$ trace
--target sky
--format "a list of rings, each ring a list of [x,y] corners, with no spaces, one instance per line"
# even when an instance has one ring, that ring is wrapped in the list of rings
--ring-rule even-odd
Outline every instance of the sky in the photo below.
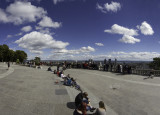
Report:
[[[6,44],[13,50],[24,50],[28,55],[28,59],[34,59],[35,56],[39,56],[43,60],[86,60],[90,59],[97,60],[111,59],[137,61],[151,61],[155,57],[159,57],[160,55],[160,0],[0,0],[0,44]]]

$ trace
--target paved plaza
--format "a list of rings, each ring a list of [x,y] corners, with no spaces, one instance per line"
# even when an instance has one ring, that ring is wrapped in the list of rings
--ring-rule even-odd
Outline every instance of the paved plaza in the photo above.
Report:
[[[44,66],[40,69],[16,65],[11,64],[11,68],[7,71],[7,65],[0,62],[0,115],[72,115],[74,110],[74,97],[80,92],[73,88],[65,86],[60,82],[63,80],[51,72],[46,71],[48,67]],[[81,87],[83,91],[88,92],[91,102],[94,107],[98,107],[98,102],[102,100],[106,103],[107,115],[160,115],[160,78],[156,77],[153,79],[149,79],[143,80],[144,76],[132,75],[123,75],[115,73],[106,72],[93,70],[75,69],[67,69],[64,73],[65,75],[70,74],[72,78],[76,78],[76,80]],[[52,70],[56,69],[56,67],[52,67]]]

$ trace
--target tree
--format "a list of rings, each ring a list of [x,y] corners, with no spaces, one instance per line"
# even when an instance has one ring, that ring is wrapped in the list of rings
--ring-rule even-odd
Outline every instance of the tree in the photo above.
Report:
[[[19,64],[19,59],[17,59],[16,62],[16,64]]]
[[[28,59],[27,58],[27,54],[23,51],[19,50],[16,50],[15,55],[15,57],[17,60],[18,58],[21,63],[25,61],[24,60]]]
[[[15,62],[18,58],[20,62],[23,62],[26,58],[27,60],[27,54],[23,51],[20,50],[14,51],[10,49],[9,48],[6,44],[2,44],[4,45],[0,45],[0,62],[4,62],[2,61],[6,62],[10,61],[14,62],[13,61]]]
[[[153,57],[153,63],[152,61],[149,65],[149,67],[156,70],[160,70],[160,57],[155,57],[154,59]]]
[[[35,57],[35,59],[34,60],[36,65],[39,65],[41,60],[40,57]]]
[[[7,62],[8,61],[9,61],[8,57],[9,53],[9,47],[5,44],[2,45],[3,48],[2,49],[3,61]]]
[[[0,62],[4,61],[3,60],[3,47],[4,46],[0,45]]]
[[[10,62],[16,61],[15,58],[15,52],[13,50],[9,50],[8,53],[7,57],[8,61],[12,61]]]

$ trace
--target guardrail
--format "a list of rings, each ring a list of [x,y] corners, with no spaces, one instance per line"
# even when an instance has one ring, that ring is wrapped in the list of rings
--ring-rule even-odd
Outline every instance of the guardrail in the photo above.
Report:
[[[156,70],[148,69],[132,69],[132,74],[143,75],[149,75],[151,71],[152,73],[153,71],[153,75],[156,76],[160,76],[160,70]]]

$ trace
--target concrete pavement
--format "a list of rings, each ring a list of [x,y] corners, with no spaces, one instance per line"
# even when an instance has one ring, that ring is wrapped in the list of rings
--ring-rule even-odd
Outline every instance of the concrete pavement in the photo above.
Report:
[[[95,96],[98,100],[102,100],[104,101],[107,106],[108,104],[107,110],[111,108],[111,111],[120,115],[159,115],[160,113],[159,104],[160,106],[160,78],[156,77],[152,79],[143,80],[144,76],[132,75],[123,75],[114,73],[98,71],[93,70],[75,69],[70,69],[66,71],[65,70],[65,74],[71,74],[72,77],[76,78],[79,83],[79,84],[83,84],[83,88],[87,88],[90,97],[90,94]]]
[[[48,67],[44,66],[42,69],[38,69],[22,66],[15,65],[11,65],[10,70],[5,70],[8,68],[4,64],[0,64],[0,69],[4,69],[4,71],[0,73],[0,115],[64,115],[62,114],[68,115],[72,115],[74,110],[74,102],[75,96],[79,93],[76,89],[62,85],[61,79],[51,72],[46,71]],[[107,114],[110,115],[159,115],[160,111],[159,109],[160,101],[160,79],[158,78],[143,80],[143,76],[131,75],[121,75],[113,73],[92,70],[74,69],[69,69],[64,72],[67,76],[68,72],[71,76],[71,77],[76,78],[83,91],[88,92],[91,102],[94,107],[98,107],[98,103],[101,99],[105,102],[107,110]],[[58,84],[54,83],[58,80]],[[52,67],[53,70],[57,68]]]
[[[71,104],[73,104],[68,102],[70,102],[70,98],[67,91],[63,85],[59,84],[55,84],[55,81],[59,80],[55,75],[50,72],[42,70],[26,67],[21,66],[11,65],[12,68],[14,68],[14,72],[11,73],[0,79],[0,115],[61,115],[65,113],[68,115],[70,115],[73,113],[73,109],[69,109],[67,106],[67,103]]]

